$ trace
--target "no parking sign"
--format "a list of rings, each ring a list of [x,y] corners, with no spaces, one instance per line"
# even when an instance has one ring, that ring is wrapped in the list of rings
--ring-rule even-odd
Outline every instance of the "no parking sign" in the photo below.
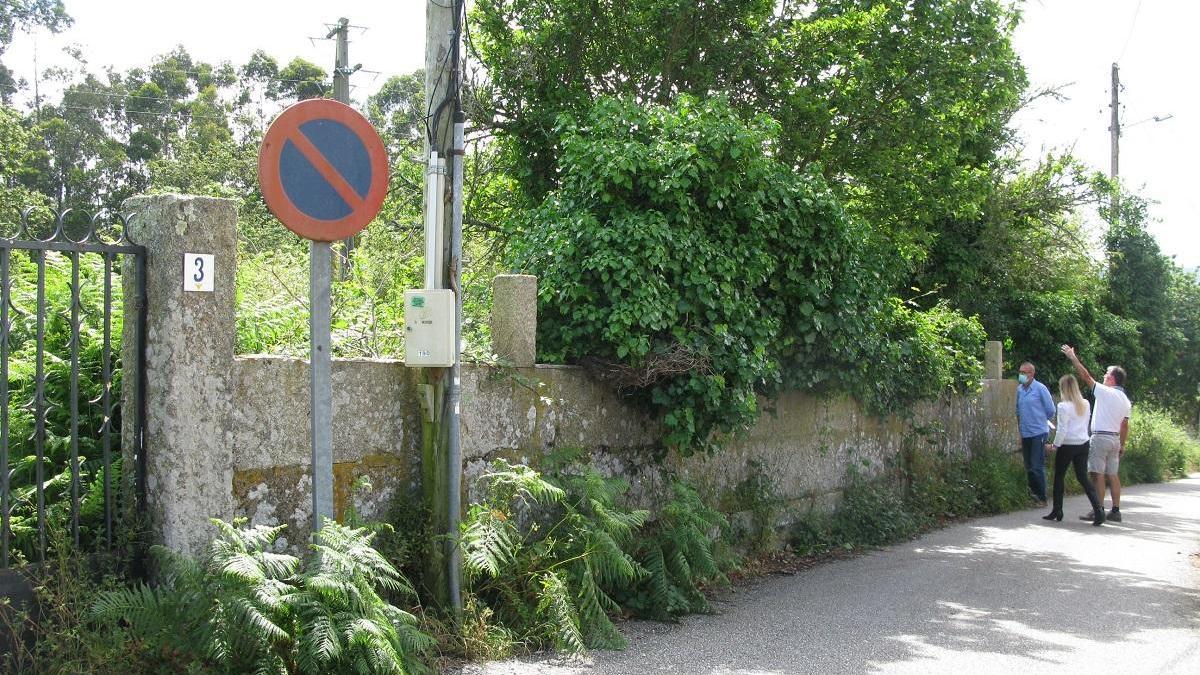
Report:
[[[259,155],[259,179],[266,205],[287,228],[304,238],[316,241],[336,241],[356,234],[375,217],[386,195],[388,183],[386,150],[375,129],[361,114],[343,103],[326,99],[310,99],[289,107],[274,120],[264,138]]]
[[[259,157],[259,180],[266,205],[288,229],[311,241],[310,276],[310,433],[312,442],[313,530],[320,531],[324,519],[334,518],[331,361],[331,243],[357,234],[376,216],[387,192],[388,182],[386,153],[377,132],[363,116],[345,104],[333,100],[313,99],[289,107],[274,120],[263,139]]]

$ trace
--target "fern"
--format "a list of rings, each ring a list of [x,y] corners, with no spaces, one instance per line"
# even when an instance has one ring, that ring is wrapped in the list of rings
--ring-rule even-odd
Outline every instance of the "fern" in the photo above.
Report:
[[[412,587],[371,545],[373,534],[327,521],[315,539],[307,561],[269,551],[284,527],[250,527],[214,521],[221,533],[201,565],[157,548],[162,570],[159,587],[142,586],[101,594],[91,610],[90,619],[103,623],[121,622],[152,651],[165,647],[190,656],[196,667],[235,673],[327,673],[331,672],[416,673],[426,671],[422,658],[434,644],[432,638],[418,630],[416,618],[382,600],[379,590],[412,594]]]
[[[609,617],[621,610],[612,597],[613,588],[632,585],[646,573],[631,554],[635,533],[648,518],[648,512],[625,510],[616,504],[629,487],[623,480],[606,478],[590,467],[577,468],[573,473],[546,477],[529,468],[500,461],[492,464],[492,472],[483,477],[489,488],[485,499],[472,506],[462,526],[460,540],[469,586],[474,601],[521,641],[577,653],[585,648],[621,648],[625,642]]]
[[[728,583],[714,554],[718,543],[707,533],[728,531],[728,522],[724,516],[704,503],[695,489],[677,480],[671,487],[672,500],[663,507],[660,517],[650,525],[652,536],[641,537],[636,547],[635,557],[647,573],[633,588],[618,594],[618,598],[635,613],[648,618],[669,619],[685,614],[712,611],[701,589],[702,585]]]

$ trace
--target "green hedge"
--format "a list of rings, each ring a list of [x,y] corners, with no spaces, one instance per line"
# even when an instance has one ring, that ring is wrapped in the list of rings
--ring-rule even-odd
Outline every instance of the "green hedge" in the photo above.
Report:
[[[1131,419],[1130,434],[1127,440],[1127,449],[1120,466],[1120,476],[1123,484],[1159,482],[1185,476],[1188,472],[1200,469],[1200,443],[1193,437],[1165,411],[1151,407],[1135,405]]]

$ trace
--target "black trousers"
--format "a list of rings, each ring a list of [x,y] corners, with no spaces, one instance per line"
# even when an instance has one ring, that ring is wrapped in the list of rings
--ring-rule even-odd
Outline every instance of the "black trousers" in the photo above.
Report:
[[[1089,449],[1089,443],[1085,443],[1076,445],[1064,445],[1057,449],[1054,466],[1053,485],[1053,512],[1061,512],[1064,498],[1065,480],[1065,475],[1068,465],[1073,465],[1075,476],[1083,488],[1094,510],[1102,509],[1093,485],[1087,474],[1087,464]]]

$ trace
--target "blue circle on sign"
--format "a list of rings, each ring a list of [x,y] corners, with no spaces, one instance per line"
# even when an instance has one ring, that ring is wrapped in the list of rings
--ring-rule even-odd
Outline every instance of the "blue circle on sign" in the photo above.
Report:
[[[280,172],[283,188],[288,197],[299,210],[318,220],[337,220],[349,216],[354,210],[290,138],[284,145],[280,157]],[[298,129],[360,197],[365,199],[371,186],[371,160],[360,138],[349,128],[333,120],[317,119],[299,125]]]

